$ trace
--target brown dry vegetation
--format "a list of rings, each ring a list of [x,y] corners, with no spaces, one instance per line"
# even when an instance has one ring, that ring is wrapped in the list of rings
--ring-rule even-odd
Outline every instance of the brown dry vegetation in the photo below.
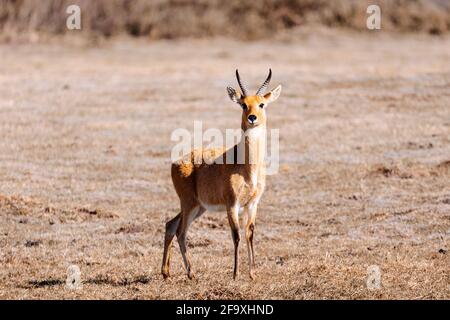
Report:
[[[267,0],[260,1],[246,0],[151,0],[55,0],[45,1],[23,0],[0,0],[0,36],[5,40],[14,41],[18,38],[36,40],[45,35],[67,33],[65,20],[67,16],[65,10],[69,4],[79,4],[82,10],[82,19],[83,29],[81,33],[96,38],[125,34],[148,37],[152,39],[213,36],[230,36],[245,39],[258,39],[273,35],[280,31],[306,25],[319,25],[331,27],[345,27],[366,32],[367,7],[371,4],[380,5],[382,12],[382,30],[409,32],[422,32],[434,34],[442,34],[450,31],[450,1],[446,0]]]
[[[395,298],[449,299],[450,179],[450,38],[423,36],[395,36],[377,33],[363,35],[315,30],[268,41],[245,43],[222,39],[162,42],[116,41],[92,49],[57,45],[1,45],[0,91],[0,298],[128,298],[151,299],[182,298],[196,299],[235,298],[318,299]],[[232,244],[225,213],[207,213],[194,223],[187,238],[198,279],[190,282],[184,274],[177,246],[172,261],[172,278],[165,282],[160,275],[164,223],[178,211],[178,201],[170,181],[171,130],[182,127],[192,130],[194,120],[204,120],[204,127],[239,128],[240,111],[226,96],[225,85],[236,83],[232,73],[237,65],[253,87],[263,79],[269,66],[274,70],[273,85],[283,83],[282,97],[269,109],[269,127],[281,129],[280,172],[268,178],[266,192],[261,202],[256,231],[257,281],[250,281],[247,275],[245,243],[242,247],[241,280],[232,282]],[[65,285],[68,266],[74,264],[81,268],[82,290],[68,290]],[[372,291],[366,288],[367,267],[378,264],[382,273],[381,289]]]

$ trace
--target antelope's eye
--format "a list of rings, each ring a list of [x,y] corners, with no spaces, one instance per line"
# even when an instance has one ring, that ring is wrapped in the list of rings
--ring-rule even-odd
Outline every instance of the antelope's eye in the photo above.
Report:
[[[243,110],[247,110],[247,106],[244,102],[241,106],[242,106]]]
[[[261,108],[265,107],[264,106],[264,103],[262,103],[258,106]]]

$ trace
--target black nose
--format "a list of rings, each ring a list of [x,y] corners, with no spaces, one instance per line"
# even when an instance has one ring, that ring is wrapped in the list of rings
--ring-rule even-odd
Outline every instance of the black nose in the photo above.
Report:
[[[252,114],[253,115],[249,115],[248,118],[248,120],[252,123],[254,123],[256,121],[257,117],[256,116]]]

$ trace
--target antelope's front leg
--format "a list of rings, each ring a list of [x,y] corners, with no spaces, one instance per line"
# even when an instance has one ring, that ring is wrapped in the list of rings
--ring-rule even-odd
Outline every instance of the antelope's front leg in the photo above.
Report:
[[[232,237],[234,245],[234,270],[233,277],[235,281],[238,277],[239,271],[239,244],[240,240],[239,225],[239,217],[238,219],[239,207],[236,205],[232,206],[234,207],[227,208],[227,214],[231,230]]]
[[[247,246],[248,250],[248,254],[249,274],[251,279],[253,280],[257,277],[255,277],[253,269],[255,265],[254,249],[253,244],[255,224],[257,211],[257,205],[253,205],[248,208],[247,211],[246,237]]]

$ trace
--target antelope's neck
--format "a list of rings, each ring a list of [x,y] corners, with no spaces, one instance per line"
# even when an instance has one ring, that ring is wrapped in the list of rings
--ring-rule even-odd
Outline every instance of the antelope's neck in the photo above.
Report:
[[[257,178],[261,172],[261,167],[262,169],[264,165],[264,161],[266,146],[265,147],[266,139],[266,129],[264,125],[259,125],[259,126],[252,128],[247,129],[241,139],[240,144],[243,144],[243,150],[245,150],[245,167],[249,177],[252,181],[255,186],[257,182]]]

